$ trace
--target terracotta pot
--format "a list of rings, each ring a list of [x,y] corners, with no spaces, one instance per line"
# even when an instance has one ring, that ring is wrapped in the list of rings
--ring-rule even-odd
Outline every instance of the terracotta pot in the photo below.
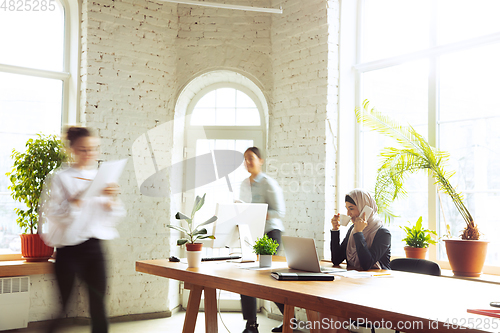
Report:
[[[204,244],[200,243],[195,243],[193,244],[186,244],[186,247],[187,251],[201,251],[202,249],[202,245]]]
[[[404,247],[404,248],[406,255],[407,258],[426,259],[427,251],[428,253],[428,248],[418,248],[407,246]]]
[[[455,276],[478,277],[481,275],[485,260],[486,257],[488,241],[473,240],[469,240],[447,239],[449,240],[444,240],[450,265]]]
[[[199,267],[201,263],[202,253],[202,243],[196,243],[194,244],[186,244],[187,254],[188,268],[197,268]]]
[[[38,234],[21,234],[21,251],[22,255],[26,260],[28,262],[34,262],[47,261],[52,255],[55,249],[46,245],[42,240]]]

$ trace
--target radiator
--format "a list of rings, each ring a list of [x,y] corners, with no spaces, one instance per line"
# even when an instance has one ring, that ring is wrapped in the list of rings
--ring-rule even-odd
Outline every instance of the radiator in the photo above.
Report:
[[[30,280],[29,276],[18,277],[0,278],[0,331],[5,330],[21,328],[26,328],[28,323],[28,317],[30,305]]]

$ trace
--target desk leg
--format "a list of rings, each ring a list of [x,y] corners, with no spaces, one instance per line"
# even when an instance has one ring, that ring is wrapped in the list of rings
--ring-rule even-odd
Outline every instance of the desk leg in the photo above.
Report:
[[[293,331],[291,327],[290,328],[291,320],[294,316],[294,306],[288,305],[290,304],[286,304],[284,305],[283,322],[283,333],[292,333]]]
[[[199,311],[199,307],[201,298],[201,294],[203,289],[201,286],[196,285],[192,285],[190,291],[185,319],[182,333],[194,333],[196,324],[197,316]]]
[[[206,333],[218,333],[217,320],[217,306],[216,293],[216,289],[210,288],[204,288],[205,321]]]

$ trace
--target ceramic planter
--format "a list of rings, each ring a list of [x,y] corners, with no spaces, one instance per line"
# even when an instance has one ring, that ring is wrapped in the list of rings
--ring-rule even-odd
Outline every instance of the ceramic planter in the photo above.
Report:
[[[199,267],[201,263],[202,253],[202,243],[196,243],[194,244],[186,244],[187,254],[188,268],[197,268]]]
[[[272,255],[259,255],[259,266],[260,268],[271,267],[272,265]]]
[[[406,254],[406,258],[425,259],[428,251],[428,248],[418,248],[407,246],[405,246],[404,249]]]
[[[450,265],[455,276],[478,277],[481,275],[485,260],[487,251],[487,246],[489,242],[485,241],[475,240],[448,239],[444,240]]]
[[[38,234],[21,234],[21,252],[23,257],[25,258],[27,262],[36,262],[47,261],[52,255],[55,249],[46,245],[42,240]]]

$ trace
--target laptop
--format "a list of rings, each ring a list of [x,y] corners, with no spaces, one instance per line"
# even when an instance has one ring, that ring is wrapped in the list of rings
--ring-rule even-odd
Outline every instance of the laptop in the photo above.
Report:
[[[314,239],[288,236],[281,236],[287,263],[290,269],[298,270],[316,273],[329,273],[345,271],[345,269],[329,267],[321,267],[318,257]]]

